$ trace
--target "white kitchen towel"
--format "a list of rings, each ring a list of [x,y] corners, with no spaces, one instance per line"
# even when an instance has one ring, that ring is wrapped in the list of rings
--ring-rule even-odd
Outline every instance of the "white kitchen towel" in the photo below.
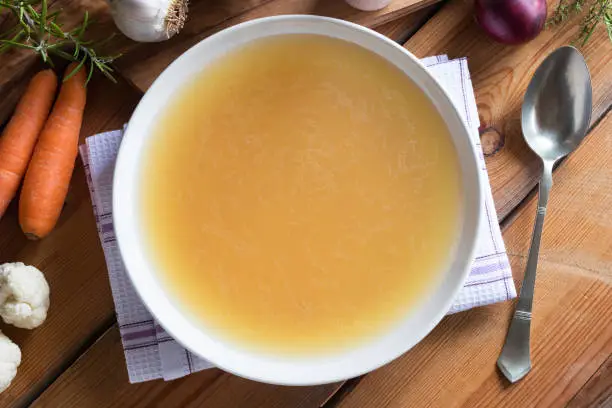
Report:
[[[112,222],[112,180],[116,157],[124,131],[118,130],[89,137],[79,149],[86,172],[99,233],[106,260],[130,381],[136,383],[160,378],[170,380],[211,367],[210,363],[194,355],[172,339],[154,319],[139,298],[126,274],[117,245]],[[514,298],[516,293],[496,213],[480,144],[478,131],[479,123],[476,104],[466,59],[449,60],[446,56],[428,57],[422,61],[446,90],[468,126],[473,142],[477,147],[483,177],[481,179],[485,193],[482,205],[486,219],[481,224],[475,260],[468,278],[448,313],[452,313]]]

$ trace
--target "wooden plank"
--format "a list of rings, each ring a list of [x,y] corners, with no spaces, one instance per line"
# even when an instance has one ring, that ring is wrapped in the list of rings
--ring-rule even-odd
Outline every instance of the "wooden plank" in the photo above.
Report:
[[[0,395],[0,407],[23,406],[37,395],[69,365],[113,320],[113,306],[103,254],[101,250],[81,161],[77,159],[77,164],[67,201],[57,228],[46,238],[38,242],[26,240],[18,225],[16,202],[12,204],[6,215],[0,221],[0,263],[19,261],[38,266],[45,274],[51,288],[51,305],[47,321],[33,332],[3,325],[2,330],[22,348],[23,358],[16,378],[11,387]],[[105,130],[118,128],[127,120],[141,95],[124,82],[114,86],[101,78],[90,85],[88,101],[81,138]]]
[[[472,13],[472,0],[452,0],[405,44],[406,48],[419,57],[445,52],[452,58],[467,57],[477,100],[481,124],[486,143],[493,139],[495,146],[488,146],[489,152],[497,152],[487,157],[487,168],[493,189],[496,206],[499,215],[502,219],[519,203],[534,186],[540,173],[540,164],[523,140],[520,125],[520,108],[526,87],[537,67],[546,56],[559,46],[571,43],[576,37],[580,18],[574,18],[561,27],[544,31],[534,40],[522,46],[504,46],[489,40],[475,23]],[[612,102],[612,47],[604,30],[598,30],[586,47],[582,49],[591,71],[594,95],[593,123],[603,115]],[[555,6],[556,2],[549,2],[550,9]]]
[[[574,398],[570,402],[567,406],[567,408],[576,408],[588,406],[594,408],[604,408],[612,406],[612,355],[606,361],[589,380]]]
[[[153,381],[139,384],[129,385],[119,330],[114,326],[93,345],[84,358],[77,360],[75,364],[68,369],[64,375],[70,375],[71,382],[56,382],[32,406],[49,407],[100,407],[104,406],[113,407],[143,407],[155,405],[162,407],[185,406],[223,375],[220,370],[209,370],[189,376],[186,380],[164,383]],[[81,372],[86,373],[99,373],[99,375],[80,375]],[[126,384],[118,388],[117,384]],[[78,393],[71,393],[78,388]]]
[[[32,407],[117,407],[121,406],[142,407],[154,405],[162,407],[263,407],[267,408],[302,407],[312,407],[319,406],[333,389],[334,385],[315,387],[286,387],[266,385],[247,380],[213,369],[194,374],[172,382],[154,381],[130,385],[126,374],[124,357],[118,330],[115,325],[36,400]]]
[[[123,75],[141,89],[146,90],[155,79],[172,61],[189,48],[201,40],[222,29],[239,23],[261,17],[285,14],[314,14],[334,17],[343,19],[371,27],[375,27],[437,2],[437,0],[393,0],[389,6],[382,10],[374,12],[365,12],[354,9],[342,1],[296,0],[269,0],[267,1],[256,1],[257,6],[246,9],[233,8],[234,1],[224,2],[224,6],[219,8],[219,12],[224,18],[218,18],[216,14],[200,9],[208,6],[199,2],[195,2],[188,21],[183,32],[176,38],[162,44],[158,44],[153,46],[141,45],[133,49],[116,64]],[[235,12],[242,9],[240,13]]]
[[[404,17],[393,20],[380,26],[374,27],[374,30],[390,38],[399,43],[403,43],[427,22],[440,7],[440,4],[434,4],[414,12]]]
[[[342,18],[371,26],[377,26],[399,18],[440,0],[394,0],[385,9],[374,12],[365,12],[354,9],[341,0],[323,2],[316,0],[194,0],[190,2],[189,18],[183,31],[175,38],[167,42],[154,44],[136,43],[119,34],[101,52],[113,55],[120,53],[126,54],[118,63],[128,78],[143,87],[148,86],[163,69],[182,52],[201,39],[221,29],[241,21],[269,15],[310,13]],[[0,104],[0,124],[6,120],[31,75],[32,66],[37,65],[37,56],[29,51],[17,50],[0,56],[0,94],[4,96]],[[95,23],[88,28],[88,38],[96,40],[103,39],[118,31],[114,25],[106,0],[56,0],[50,2],[51,9],[62,9],[62,20],[66,25],[65,29],[70,29],[81,22],[84,12],[88,11]],[[0,21],[0,33],[5,31],[14,24],[3,17]],[[144,65],[150,67],[143,70]]]
[[[426,339],[401,358],[365,377],[338,406],[344,408],[372,406],[397,407],[415,406],[474,407],[505,406],[563,406],[575,395],[612,354],[612,269],[612,218],[609,211],[612,204],[612,156],[606,153],[612,151],[612,113],[609,113],[579,149],[557,169],[542,243],[532,325],[532,352],[533,368],[526,378],[513,385],[508,384],[497,371],[495,363],[502,346],[513,307],[511,302],[475,309],[446,318]],[[536,207],[534,196],[518,213],[516,219],[503,233],[518,286],[524,270]]]

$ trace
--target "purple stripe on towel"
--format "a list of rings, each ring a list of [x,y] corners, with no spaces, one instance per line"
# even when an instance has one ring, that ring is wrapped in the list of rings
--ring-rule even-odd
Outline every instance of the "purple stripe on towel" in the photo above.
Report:
[[[156,333],[155,329],[153,328],[135,332],[127,333],[122,333],[122,336],[125,341],[129,341],[134,340],[150,337],[154,337]]]
[[[119,324],[119,328],[121,329],[125,329],[133,327],[141,326],[146,325],[148,326],[154,323],[154,321],[152,320],[143,320],[145,321],[140,321],[122,324]]]
[[[482,285],[485,285],[500,282],[504,281],[505,283],[506,278],[502,277],[503,278],[496,278],[481,282],[475,282],[467,283],[463,286],[466,287]]]
[[[491,264],[479,265],[477,266],[473,265],[470,272],[470,276],[475,276],[487,274],[502,270],[502,269],[509,268],[509,266],[505,260],[500,257],[499,262],[489,263]]]
[[[506,257],[506,252],[496,252],[494,253],[488,254],[486,255],[478,256],[475,258],[476,262],[494,257]]]
[[[101,228],[103,233],[110,233],[114,232],[114,230],[113,223],[111,222],[107,223],[102,223]]]
[[[152,341],[154,342],[149,342],[145,344],[139,344],[126,346],[124,343],[124,350],[127,351],[131,351],[146,348],[153,347],[157,350],[158,345],[157,341]]]

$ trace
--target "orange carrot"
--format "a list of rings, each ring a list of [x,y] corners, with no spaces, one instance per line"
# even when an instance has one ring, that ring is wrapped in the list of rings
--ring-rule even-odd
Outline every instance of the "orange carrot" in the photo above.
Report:
[[[57,86],[57,77],[50,69],[40,72],[33,77],[20,100],[12,117],[6,126],[0,138],[0,219],[11,201],[15,195],[31,158],[36,141],[48,116],[54,99]]]
[[[86,79],[85,68],[81,70],[62,84],[58,98],[37,142],[32,158],[27,170],[19,202],[19,220],[22,230],[29,239],[38,239],[44,237],[53,229],[59,217],[68,189],[78,151],[78,141],[86,99]],[[76,64],[70,64],[66,71],[66,76],[75,69]]]

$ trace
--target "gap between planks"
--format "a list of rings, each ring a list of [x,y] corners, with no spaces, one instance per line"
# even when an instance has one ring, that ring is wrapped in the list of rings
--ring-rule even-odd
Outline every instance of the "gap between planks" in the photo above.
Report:
[[[595,408],[604,408],[612,406],[612,356],[610,356],[593,374],[573,398],[567,403],[567,408],[576,408],[588,406]]]

